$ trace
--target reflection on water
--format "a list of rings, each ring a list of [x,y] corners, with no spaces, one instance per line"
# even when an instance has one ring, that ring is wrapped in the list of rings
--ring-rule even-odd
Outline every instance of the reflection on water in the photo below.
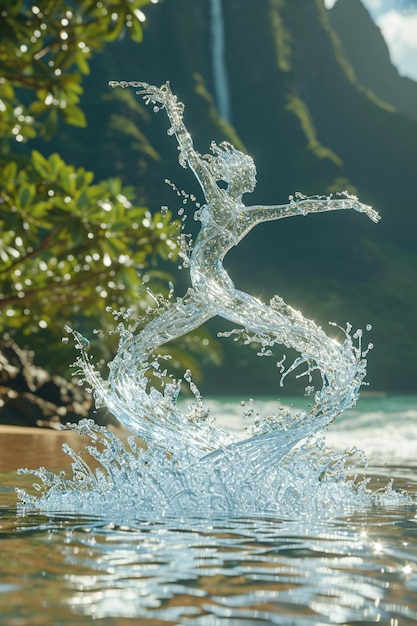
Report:
[[[274,624],[297,626],[312,624],[384,624],[392,626],[415,624],[417,620],[417,517],[414,507],[374,507],[335,519],[323,520],[309,516],[295,520],[264,518],[160,518],[133,519],[32,514],[19,518],[11,505],[13,474],[3,474],[2,478],[4,506],[0,511],[0,624],[88,624],[93,619],[109,624],[135,623],[153,626],[183,624],[198,626]],[[413,467],[374,470],[374,481],[386,482],[387,475],[398,474],[397,485],[415,488]]]
[[[303,514],[287,518],[254,516],[237,517],[213,515],[208,518],[190,517],[187,510],[175,517],[151,514],[131,515],[108,511],[96,516],[28,512],[24,517],[16,513],[15,486],[28,490],[34,477],[8,472],[0,473],[0,626],[86,625],[91,623],[118,626],[137,624],[141,626],[253,626],[275,624],[286,626],[319,626],[323,624],[405,626],[417,624],[417,516],[415,502],[417,488],[415,454],[412,460],[412,447],[417,438],[414,415],[417,399],[409,399],[361,400],[358,410],[336,424],[329,434],[343,446],[353,441],[379,443],[384,450],[385,462],[370,450],[369,488],[376,492],[394,478],[394,489],[406,489],[414,499],[364,505],[358,508],[346,507],[341,514],[317,517],[306,505]],[[48,457],[52,467],[58,467],[58,459]],[[408,439],[408,446],[397,446],[398,441]],[[213,410],[220,414],[223,409],[213,404]],[[36,465],[41,465],[44,460],[40,455]],[[396,439],[390,434],[395,425]]]

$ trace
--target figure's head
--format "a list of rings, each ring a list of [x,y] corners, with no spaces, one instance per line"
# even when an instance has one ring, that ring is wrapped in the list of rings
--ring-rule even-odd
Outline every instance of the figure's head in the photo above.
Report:
[[[213,155],[205,155],[205,158],[208,162],[210,170],[217,181],[225,181],[228,185],[228,189],[239,195],[254,191],[256,184],[256,168],[253,160],[249,155],[245,154],[238,150],[231,144],[227,142],[223,142],[219,145],[212,141],[211,148]]]

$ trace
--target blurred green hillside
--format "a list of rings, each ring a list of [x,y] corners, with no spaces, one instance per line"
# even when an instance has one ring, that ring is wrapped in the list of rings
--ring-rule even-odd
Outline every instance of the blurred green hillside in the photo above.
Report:
[[[142,43],[123,38],[93,57],[80,103],[89,124],[83,129],[60,127],[57,137],[46,145],[39,138],[34,145],[44,151],[57,149],[67,161],[93,170],[99,179],[119,175],[124,184],[132,185],[140,202],[155,211],[167,204],[174,213],[181,205],[171,188],[163,183],[166,178],[202,199],[192,175],[178,166],[175,140],[166,136],[167,120],[145,109],[132,90],[109,90],[108,80],[140,80],[159,85],[169,79],[173,90],[186,105],[185,120],[199,150],[206,153],[212,140],[230,139],[253,155],[258,171],[258,187],[245,203],[283,204],[296,190],[309,195],[349,190],[380,211],[382,219],[378,226],[353,211],[302,217],[259,226],[227,257],[225,264],[237,287],[266,300],[276,293],[326,328],[328,320],[343,326],[348,319],[354,327],[374,326],[369,338],[376,346],[369,356],[368,380],[373,390],[416,392],[417,372],[417,333],[415,329],[417,306],[417,213],[415,187],[417,171],[417,122],[394,98],[389,101],[369,74],[359,76],[358,61],[351,56],[321,0],[224,0],[222,24],[212,16],[210,0],[165,0],[148,7]],[[275,392],[279,379],[267,359],[257,359],[249,352],[222,338],[226,374],[213,368],[207,375],[204,392]],[[342,3],[347,16],[352,8],[357,47],[366,54],[366,42],[359,37],[374,27],[366,11],[357,11],[357,1]],[[216,101],[218,79],[216,62],[224,62],[231,119],[223,120]],[[225,58],[215,60],[213,45],[223,26]],[[394,69],[382,55],[377,84],[384,84],[384,71],[392,77]],[[189,282],[184,271],[178,279],[185,289]],[[216,320],[210,329],[224,329],[226,324]],[[194,231],[192,215],[184,230]],[[336,17],[337,3],[331,15]]]

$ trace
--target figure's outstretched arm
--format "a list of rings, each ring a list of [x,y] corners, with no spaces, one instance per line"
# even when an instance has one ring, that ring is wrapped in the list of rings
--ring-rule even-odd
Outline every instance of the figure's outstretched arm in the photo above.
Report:
[[[305,215],[309,213],[313,213],[346,209],[352,209],[367,214],[372,221],[378,222],[380,218],[379,214],[371,207],[360,202],[356,197],[345,192],[328,197],[322,196],[317,196],[307,197],[297,193],[295,198],[291,197],[289,203],[285,205],[269,206],[257,206],[247,207],[243,212],[243,218],[251,228],[256,224],[265,221],[269,221],[297,215]]]
[[[110,86],[114,87],[119,86],[124,88],[129,86],[138,88],[137,94],[142,95],[147,105],[153,104],[155,112],[161,109],[166,110],[171,126],[168,131],[168,135],[175,135],[179,146],[179,162],[184,167],[190,166],[193,170],[201,185],[206,196],[211,192],[219,194],[219,189],[205,161],[202,157],[194,148],[192,138],[185,126],[183,119],[184,106],[171,91],[168,81],[160,87],[153,86],[144,82],[128,81],[110,81]]]

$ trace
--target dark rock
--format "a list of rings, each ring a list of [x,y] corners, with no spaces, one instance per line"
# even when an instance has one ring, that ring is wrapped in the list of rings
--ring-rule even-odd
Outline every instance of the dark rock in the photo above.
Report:
[[[35,365],[33,352],[22,349],[6,334],[0,341],[0,424],[10,424],[24,426],[58,428],[60,424],[71,422],[76,423],[84,418],[91,417],[98,423],[104,425],[111,423],[116,424],[117,420],[106,410],[94,411],[92,395],[83,390],[75,379],[69,381],[63,378],[49,373],[44,369]]]

